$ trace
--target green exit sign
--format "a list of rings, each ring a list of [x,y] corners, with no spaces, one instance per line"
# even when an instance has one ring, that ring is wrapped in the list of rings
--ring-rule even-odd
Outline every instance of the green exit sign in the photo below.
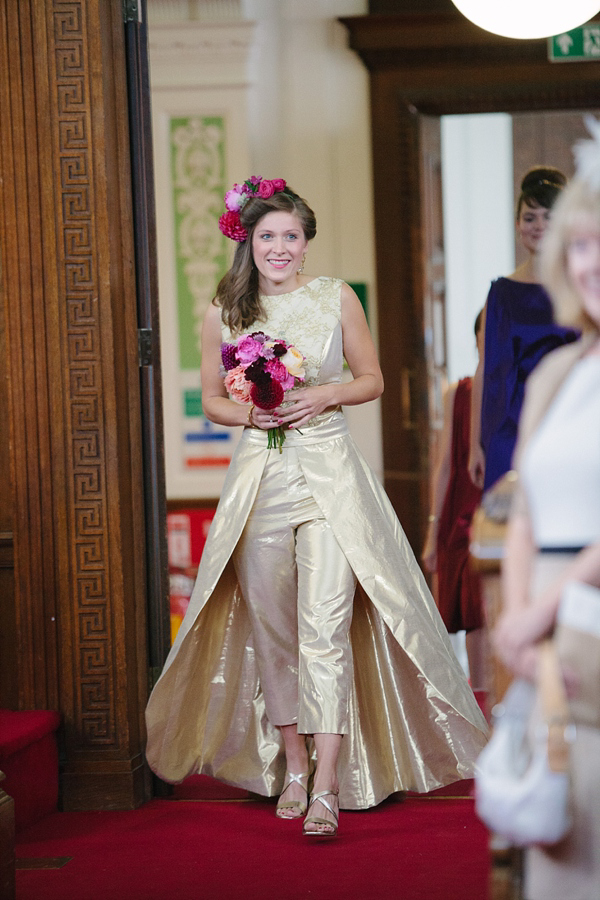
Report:
[[[567,62],[600,60],[600,23],[595,23],[582,26],[565,33],[548,38],[548,57],[550,61],[555,62],[567,61]]]

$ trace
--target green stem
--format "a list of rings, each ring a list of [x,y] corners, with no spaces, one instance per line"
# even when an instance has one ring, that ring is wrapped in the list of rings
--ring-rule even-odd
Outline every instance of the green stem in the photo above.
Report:
[[[278,449],[280,454],[282,452],[282,447],[286,437],[284,429],[280,426],[268,430],[268,449]]]

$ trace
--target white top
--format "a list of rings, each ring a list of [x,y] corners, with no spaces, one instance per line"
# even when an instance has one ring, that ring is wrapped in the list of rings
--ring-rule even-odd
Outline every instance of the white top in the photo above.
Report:
[[[529,506],[535,542],[538,547],[583,547],[600,539],[600,356],[590,355],[579,361],[566,378],[537,430],[524,450],[521,474]]]

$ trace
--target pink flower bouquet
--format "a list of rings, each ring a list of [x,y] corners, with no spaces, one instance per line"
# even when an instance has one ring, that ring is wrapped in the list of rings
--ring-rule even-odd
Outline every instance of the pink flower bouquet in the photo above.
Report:
[[[282,403],[286,392],[305,379],[304,358],[297,348],[280,339],[273,339],[259,331],[249,335],[244,335],[233,343],[222,343],[221,348],[221,359],[226,374],[224,380],[225,388],[234,400],[240,403],[251,403],[264,410],[274,409]],[[282,452],[282,446],[285,439],[285,432],[281,425],[268,430],[268,449],[276,447]]]

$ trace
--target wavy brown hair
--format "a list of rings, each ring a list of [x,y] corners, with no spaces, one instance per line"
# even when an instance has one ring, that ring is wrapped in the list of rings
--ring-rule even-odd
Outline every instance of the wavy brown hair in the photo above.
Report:
[[[316,234],[316,218],[314,213],[305,201],[288,187],[284,191],[275,193],[268,199],[253,197],[248,200],[240,213],[241,222],[248,232],[247,240],[237,245],[232,266],[218,284],[213,302],[222,309],[222,319],[232,333],[240,332],[257,321],[264,321],[265,314],[260,298],[258,272],[252,254],[252,236],[259,221],[270,212],[288,212],[296,215],[300,222],[306,240],[311,240]]]

